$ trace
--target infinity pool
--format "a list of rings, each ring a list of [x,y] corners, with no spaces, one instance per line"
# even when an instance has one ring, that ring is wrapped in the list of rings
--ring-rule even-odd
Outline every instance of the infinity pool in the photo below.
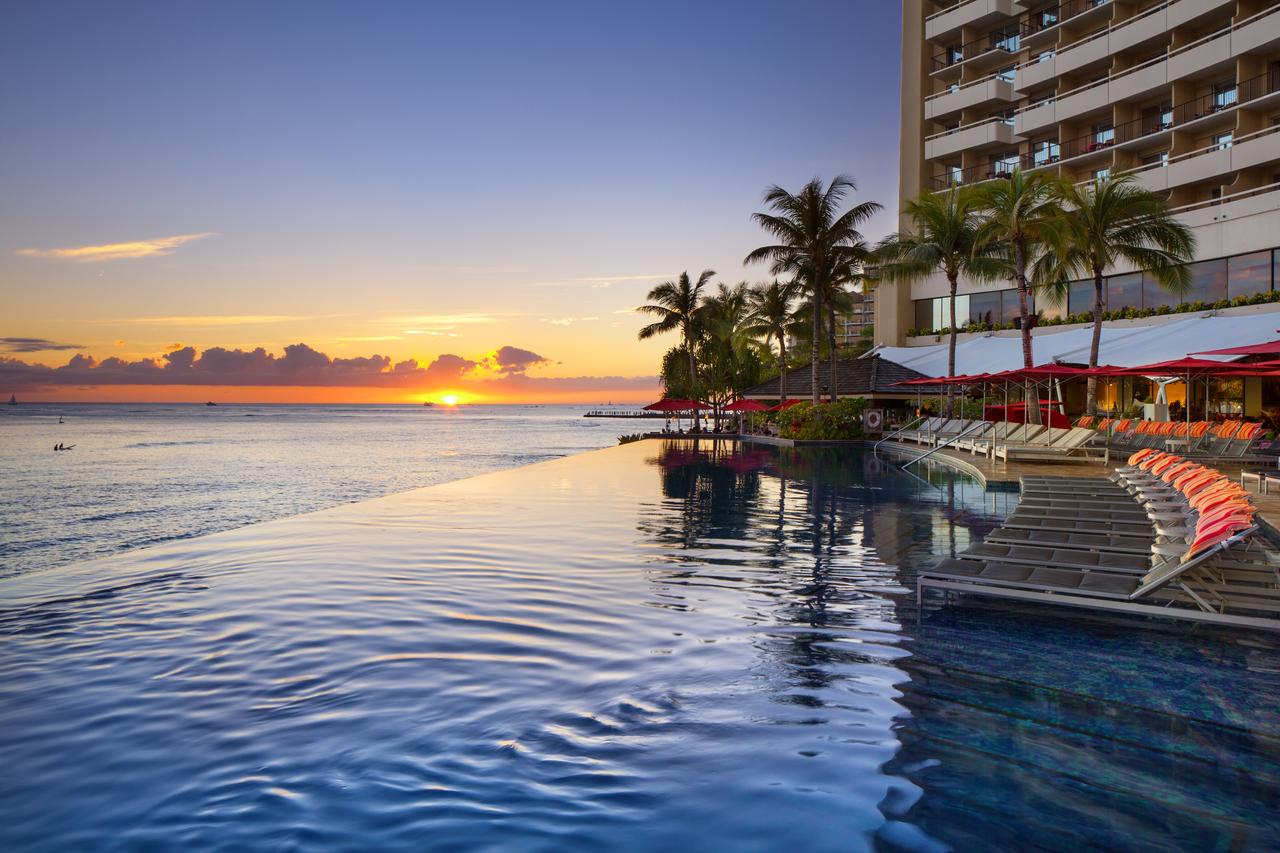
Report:
[[[1280,645],[1275,638],[1040,609],[969,606],[917,611],[913,569],[985,535],[1017,501],[938,468],[908,474],[866,452],[785,450],[647,441],[0,581],[0,849],[168,848],[202,849],[791,850],[1098,849],[1277,850],[1280,842]]]

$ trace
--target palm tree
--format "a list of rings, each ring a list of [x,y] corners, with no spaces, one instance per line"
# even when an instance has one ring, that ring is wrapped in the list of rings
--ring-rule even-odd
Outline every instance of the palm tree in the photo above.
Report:
[[[758,285],[750,291],[751,318],[748,327],[748,332],[765,338],[766,342],[776,338],[778,345],[778,362],[780,374],[780,394],[783,401],[787,400],[787,340],[793,320],[791,303],[797,287],[795,282],[781,283],[775,279],[770,285]]]
[[[1166,198],[1136,184],[1132,176],[1106,177],[1080,186],[1066,184],[1061,190],[1065,207],[1062,215],[1066,233],[1058,251],[1045,256],[1055,294],[1060,299],[1065,296],[1069,280],[1077,278],[1091,278],[1094,285],[1093,326],[1089,362],[1091,369],[1098,365],[1104,306],[1104,270],[1121,263],[1149,272],[1163,288],[1181,296],[1190,285],[1190,274],[1186,265],[1194,258],[1196,241],[1191,229],[1171,216]],[[1097,399],[1096,378],[1089,377],[1086,412],[1095,412]]]
[[[1034,366],[1031,336],[1033,320],[1029,299],[1032,284],[1027,273],[1033,260],[1039,253],[1059,249],[1065,230],[1061,215],[1062,179],[1044,172],[1025,173],[1016,167],[1008,178],[995,180],[979,188],[985,219],[979,230],[978,243],[982,251],[995,255],[1003,252],[1019,295],[1020,328],[1024,367]],[[1041,420],[1038,393],[1033,397],[1033,387],[1029,382],[1025,390],[1027,423],[1039,424]]]
[[[891,234],[877,247],[881,261],[877,274],[889,281],[910,282],[919,280],[940,271],[948,281],[950,300],[950,320],[948,362],[948,376],[956,376],[956,351],[958,330],[956,303],[959,278],[963,276],[979,280],[991,280],[1001,272],[1003,264],[979,243],[979,233],[982,223],[982,198],[974,187],[955,186],[942,193],[927,193],[905,204],[903,211],[912,221],[915,230]]]
[[[1030,332],[1032,323],[1029,300],[1031,285],[1027,272],[1035,255],[1042,247],[1059,247],[1064,234],[1061,212],[1062,180],[1045,172],[1025,173],[1016,167],[1008,178],[995,180],[979,188],[979,203],[985,211],[985,218],[978,232],[977,242],[982,251],[994,254],[1001,248],[1005,251],[1019,295],[1019,307],[1024,367],[1034,366]]]
[[[760,353],[760,345],[754,338],[751,328],[752,319],[749,286],[744,282],[731,287],[720,283],[715,293],[705,298],[700,309],[700,323],[705,333],[699,345],[700,362],[704,365],[707,389],[717,410],[717,427],[719,419],[719,407],[728,402],[739,389],[757,383],[763,362]]]
[[[711,269],[702,272],[695,283],[691,282],[687,271],[681,273],[677,280],[664,282],[655,286],[648,294],[649,304],[641,306],[636,310],[659,317],[657,321],[642,328],[637,335],[640,340],[645,340],[665,332],[679,330],[687,353],[691,396],[696,396],[697,372],[693,346],[699,333],[699,319],[701,291],[715,274]],[[694,412],[695,428],[700,430],[700,418],[696,408]]]
[[[820,402],[819,351],[821,336],[823,294],[828,285],[827,276],[855,251],[853,247],[864,240],[857,229],[882,207],[875,202],[863,202],[842,213],[837,212],[847,193],[857,190],[851,178],[841,174],[825,186],[820,178],[814,178],[795,195],[776,185],[766,190],[763,199],[772,212],[756,212],[752,217],[777,243],[758,248],[747,255],[744,263],[769,261],[771,274],[793,274],[800,278],[810,291],[813,320],[813,339],[811,343],[812,403]]]
[[[862,238],[847,247],[848,251],[841,253],[833,267],[822,279],[827,283],[822,300],[827,310],[828,349],[830,360],[830,388],[832,401],[838,400],[837,344],[836,346],[837,314],[850,312],[854,304],[852,295],[846,287],[861,285],[865,290],[870,281],[865,275],[865,267],[874,257],[874,251]]]

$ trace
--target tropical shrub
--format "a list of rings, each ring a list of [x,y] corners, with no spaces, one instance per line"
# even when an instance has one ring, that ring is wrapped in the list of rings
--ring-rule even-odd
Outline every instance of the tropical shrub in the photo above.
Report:
[[[811,403],[800,403],[779,413],[778,419],[781,437],[796,440],[857,440],[863,438],[862,416],[868,406],[865,398],[853,398],[815,405]]]

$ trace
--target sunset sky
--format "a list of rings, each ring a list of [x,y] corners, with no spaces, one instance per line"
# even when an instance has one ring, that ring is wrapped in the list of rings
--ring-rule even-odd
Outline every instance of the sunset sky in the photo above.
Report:
[[[7,6],[0,33],[0,392],[38,400],[418,401],[451,392],[478,401],[650,401],[657,392],[656,365],[674,339],[635,340],[643,320],[632,311],[650,287],[685,270],[717,269],[723,282],[764,279],[765,269],[742,267],[742,257],[763,240],[749,219],[765,186],[851,173],[867,197],[889,207],[866,232],[874,239],[891,229],[896,188],[899,5],[876,1],[645,3],[134,3],[20,3]]]

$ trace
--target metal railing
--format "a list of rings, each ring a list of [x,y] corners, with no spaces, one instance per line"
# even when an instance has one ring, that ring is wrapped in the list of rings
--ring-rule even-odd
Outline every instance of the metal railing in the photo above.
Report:
[[[904,469],[927,458],[937,452],[943,449],[962,438],[967,436],[979,429],[989,425],[987,421],[979,420],[945,441],[935,446],[923,454],[915,458],[910,460],[901,467]]]
[[[873,446],[873,453],[877,451],[882,444],[905,432],[918,423],[922,421],[927,420],[927,416],[919,416],[905,425],[896,430],[892,433],[884,437]]]
[[[1027,171],[1054,166],[1079,157],[1149,137],[1207,117],[1228,112],[1253,101],[1280,91],[1280,71],[1271,70],[1226,89],[1206,92],[1188,101],[1161,112],[1159,118],[1143,117],[1115,126],[1110,139],[1100,139],[1097,132],[1052,144],[1047,154],[1034,152],[1019,155],[1016,167]],[[1016,165],[1007,160],[996,164],[982,164],[952,173],[944,173],[933,176],[932,181],[935,191],[945,190],[954,183],[965,184],[1008,177]],[[957,128],[953,133],[966,128]]]
[[[1022,33],[1024,37],[1035,35],[1066,23],[1084,13],[1100,7],[1110,5],[1111,0],[1070,0],[1055,7],[1030,14],[1023,25]]]

